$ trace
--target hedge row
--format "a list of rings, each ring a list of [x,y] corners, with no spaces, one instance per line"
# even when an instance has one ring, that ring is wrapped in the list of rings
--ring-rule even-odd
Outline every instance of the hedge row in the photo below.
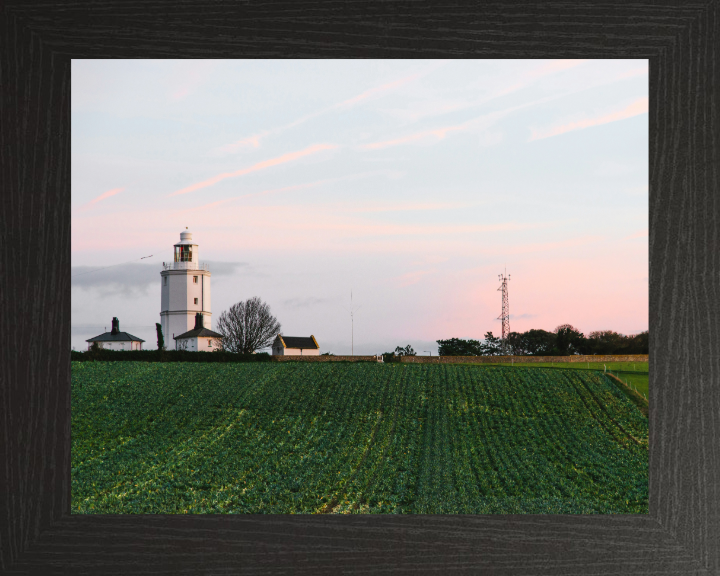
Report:
[[[513,362],[518,364],[523,363],[571,363],[600,362],[648,362],[649,355],[575,355],[573,356],[400,356],[393,360],[405,363],[487,363],[492,364]]]
[[[269,362],[273,360],[269,354],[264,352],[255,354],[240,354],[216,351],[212,352],[173,350],[160,351],[156,350],[140,350],[118,351],[103,349],[96,351],[89,351],[83,352],[71,351],[71,361],[134,361],[157,362]]]

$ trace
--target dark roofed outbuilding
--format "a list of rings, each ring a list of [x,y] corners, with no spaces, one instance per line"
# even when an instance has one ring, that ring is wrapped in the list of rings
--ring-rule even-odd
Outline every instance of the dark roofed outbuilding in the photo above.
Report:
[[[223,337],[223,335],[204,327],[203,322],[203,316],[200,312],[195,314],[195,327],[191,330],[174,337],[177,350],[181,346],[185,349],[193,351],[207,351],[219,348]]]
[[[113,317],[112,322],[112,330],[95,337],[85,340],[89,343],[88,348],[89,350],[94,342],[98,342],[99,347],[106,349],[117,350],[140,350],[143,340],[131,334],[119,331],[119,321],[117,317]]]
[[[284,336],[279,333],[272,345],[272,355],[319,355],[319,346],[313,335],[309,337],[300,337]]]

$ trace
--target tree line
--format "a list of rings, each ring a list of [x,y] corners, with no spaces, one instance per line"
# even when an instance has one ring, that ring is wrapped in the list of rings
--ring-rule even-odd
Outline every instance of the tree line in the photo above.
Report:
[[[625,335],[610,330],[590,332],[587,336],[571,325],[564,323],[551,332],[540,329],[532,329],[525,332],[512,332],[507,336],[508,354],[519,356],[555,356],[580,355],[616,355],[649,354],[648,330],[635,335]],[[494,356],[502,354],[502,340],[487,331],[483,341],[454,338],[436,341],[439,347],[438,354],[442,356]]]

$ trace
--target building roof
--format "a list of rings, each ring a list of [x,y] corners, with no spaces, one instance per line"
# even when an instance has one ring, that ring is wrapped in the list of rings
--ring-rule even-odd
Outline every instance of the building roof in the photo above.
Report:
[[[121,332],[119,329],[119,321],[117,317],[113,317],[111,322],[112,328],[111,332],[106,332],[100,335],[87,340],[85,342],[110,342],[114,341],[117,342],[132,341],[143,342],[145,341],[126,332]]]
[[[106,332],[100,335],[86,340],[86,342],[96,342],[118,341],[116,342],[125,341],[134,341],[145,342],[144,340],[130,334],[126,332],[118,332],[114,334],[111,332]]]
[[[285,348],[302,349],[319,349],[319,346],[313,336],[307,337],[295,337],[278,335],[275,341],[279,338]]]
[[[196,337],[202,337],[223,338],[222,335],[209,329],[203,327],[201,328],[195,328],[178,336],[173,337],[175,340],[180,339]]]
[[[186,245],[193,246],[197,246],[197,243],[193,242],[192,237],[192,233],[186,230],[181,232],[180,237],[181,238],[179,242],[175,244],[175,246]]]
[[[196,337],[202,337],[223,338],[222,335],[209,329],[203,327],[203,314],[199,312],[195,314],[195,327],[189,331],[174,337],[175,340]]]

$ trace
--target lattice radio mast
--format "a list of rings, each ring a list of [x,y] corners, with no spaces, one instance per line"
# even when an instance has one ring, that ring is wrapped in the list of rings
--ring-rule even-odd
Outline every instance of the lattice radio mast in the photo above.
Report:
[[[498,275],[502,285],[497,290],[502,292],[502,314],[498,317],[502,322],[502,332],[501,351],[502,355],[508,355],[509,347],[507,340],[510,333],[509,312],[509,304],[507,284],[508,280],[510,280],[510,275],[507,275],[505,269],[505,274]]]

